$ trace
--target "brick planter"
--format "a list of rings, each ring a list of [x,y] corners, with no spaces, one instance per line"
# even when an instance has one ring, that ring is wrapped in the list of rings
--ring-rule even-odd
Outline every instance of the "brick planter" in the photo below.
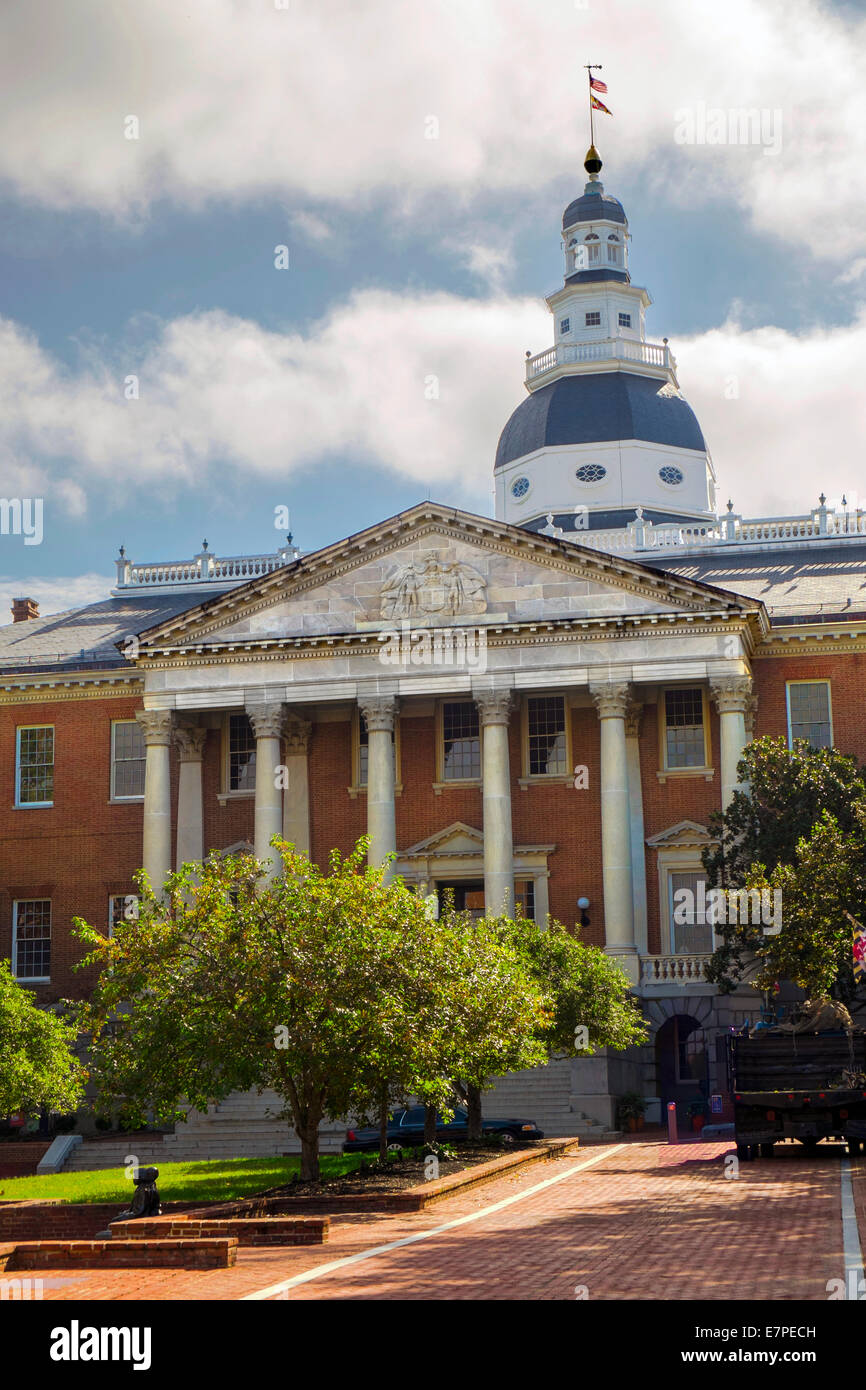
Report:
[[[236,1264],[238,1242],[234,1237],[215,1239],[73,1241],[7,1242],[0,1244],[0,1271],[31,1269],[176,1267],[198,1269],[225,1268]]]
[[[129,1209],[129,1203],[66,1203],[56,1200],[33,1199],[14,1203],[0,1203],[0,1241],[40,1241],[48,1239],[73,1240],[94,1238],[116,1221],[122,1212]],[[168,1214],[189,1210],[189,1203],[163,1203],[163,1211]]]
[[[226,1218],[208,1219],[178,1215],[172,1216],[111,1223],[112,1239],[132,1240],[179,1239],[210,1239],[229,1236],[235,1237],[240,1246],[323,1244],[329,1237],[329,1221],[327,1217],[289,1217],[267,1216],[260,1218]]]

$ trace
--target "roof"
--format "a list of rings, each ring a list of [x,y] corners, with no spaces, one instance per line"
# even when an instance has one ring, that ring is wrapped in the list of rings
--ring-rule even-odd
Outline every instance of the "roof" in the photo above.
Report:
[[[569,204],[563,215],[563,229],[567,228],[577,223],[604,220],[626,225],[627,220],[623,207],[619,200],[609,195],[596,193],[585,193]]]
[[[124,639],[190,608],[197,600],[187,589],[177,593],[119,596],[80,608],[10,624],[0,627],[0,670],[7,672],[44,669],[51,670],[128,667],[129,663],[116,644]]]
[[[696,416],[684,398],[658,379],[643,377],[630,372],[611,372],[566,376],[535,391],[513,412],[500,437],[495,463],[495,469],[547,446],[637,439],[673,447],[705,451],[706,447]]]
[[[850,541],[840,545],[819,545],[813,541],[795,542],[773,550],[741,547],[721,554],[680,557],[671,554],[641,555],[642,562],[683,578],[696,579],[764,602],[774,626],[806,622],[844,620],[866,615],[866,541]]]

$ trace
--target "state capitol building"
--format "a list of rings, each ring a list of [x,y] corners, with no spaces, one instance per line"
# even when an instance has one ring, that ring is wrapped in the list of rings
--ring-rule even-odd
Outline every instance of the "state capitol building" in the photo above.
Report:
[[[604,948],[625,971],[652,1027],[649,1043],[624,1053],[567,1059],[498,1081],[487,1110],[530,1114],[548,1134],[602,1135],[614,1127],[616,1096],[635,1089],[651,1100],[650,1121],[667,1102],[725,1089],[719,1039],[760,1008],[753,989],[721,997],[705,976],[714,930],[697,915],[685,925],[673,920],[673,894],[700,882],[709,815],[731,799],[743,745],[760,734],[805,739],[866,759],[866,514],[829,510],[822,496],[798,516],[746,519],[724,504],[701,425],[682,394],[669,341],[648,338],[649,292],[633,280],[627,213],[600,181],[601,160],[589,149],[586,185],[562,215],[564,282],[548,298],[552,346],[525,361],[525,396],[490,446],[496,488],[495,518],[458,511],[444,500],[424,502],[309,554],[289,543],[276,554],[223,558],[205,548],[191,560],[134,563],[122,551],[110,599],[46,618],[24,597],[0,632],[0,954],[45,1005],[88,986],[71,968],[84,951],[69,929],[76,914],[105,929],[118,917],[143,865],[156,886],[177,864],[248,847],[265,860],[277,831],[320,862],[369,833],[375,863],[395,852],[394,872],[429,895],[452,889],[457,904],[479,912],[519,909],[543,928],[548,912]],[[261,1152],[283,1151],[286,1131],[259,1114]],[[286,789],[275,786],[275,768],[286,766]]]

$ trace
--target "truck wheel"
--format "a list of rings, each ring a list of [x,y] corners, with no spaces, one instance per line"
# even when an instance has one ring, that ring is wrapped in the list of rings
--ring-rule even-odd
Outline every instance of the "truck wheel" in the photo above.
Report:
[[[850,1157],[857,1156],[861,1150],[861,1140],[854,1138],[849,1138],[847,1141],[847,1151]]]
[[[749,1146],[743,1143],[737,1143],[736,1150],[738,1160],[744,1162],[750,1160],[751,1156]]]
[[[760,1154],[762,1158],[772,1158],[774,1154],[774,1146],[772,1142],[767,1142],[760,1145]]]
[[[810,1138],[805,1138],[800,1141],[809,1153],[813,1153],[817,1148],[819,1141],[817,1138],[812,1137]]]

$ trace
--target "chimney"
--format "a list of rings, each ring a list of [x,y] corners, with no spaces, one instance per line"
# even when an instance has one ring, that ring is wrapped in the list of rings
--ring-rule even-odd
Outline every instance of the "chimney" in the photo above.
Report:
[[[18,598],[14,598],[12,604],[12,614],[13,622],[15,623],[39,617],[39,613],[38,604],[31,597],[22,597]]]

